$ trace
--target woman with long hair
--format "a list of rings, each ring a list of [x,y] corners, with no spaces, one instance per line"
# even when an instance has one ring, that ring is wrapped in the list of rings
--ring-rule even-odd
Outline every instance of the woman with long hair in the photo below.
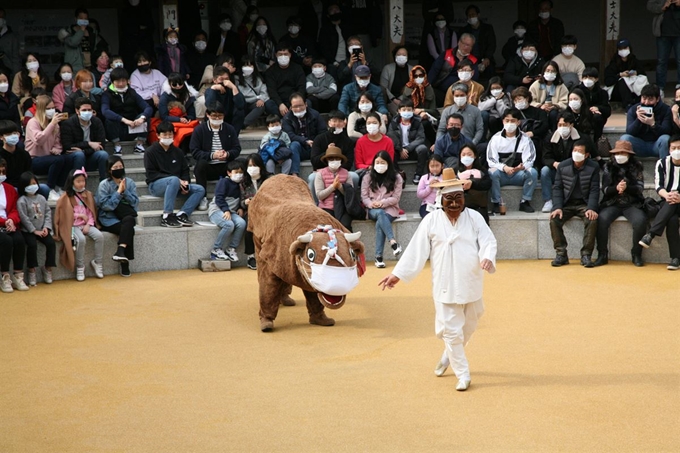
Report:
[[[271,30],[270,24],[264,16],[259,16],[256,21],[248,36],[246,45],[248,57],[253,61],[261,72],[266,71],[276,60],[276,40]]]
[[[278,108],[273,100],[270,99],[264,78],[253,60],[248,55],[244,55],[241,59],[241,66],[237,68],[235,76],[238,88],[245,100],[245,111],[246,115],[243,126],[247,127],[251,125],[266,112],[269,115],[279,115]]]
[[[531,105],[545,111],[549,118],[550,129],[555,130],[559,113],[567,108],[568,102],[568,89],[561,79],[559,67],[554,61],[548,61],[543,67],[543,71],[537,80],[533,82],[529,89],[533,99]]]
[[[417,65],[411,69],[409,81],[406,84],[400,98],[402,102],[406,99],[410,98],[414,106],[414,115],[418,115],[422,121],[428,143],[434,143],[436,140],[436,124],[440,118],[440,114],[436,104],[436,99],[434,90],[428,80],[427,73],[423,66]]]
[[[266,169],[265,164],[258,153],[253,153],[248,156],[246,163],[246,172],[241,183],[241,206],[244,211],[243,219],[248,221],[248,208],[250,203],[260,187],[270,176]],[[256,270],[257,266],[255,256],[255,250],[252,232],[246,230],[244,237],[245,252],[247,256],[247,265],[251,270]]]
[[[36,55],[29,53],[24,58],[22,62],[22,68],[14,77],[12,85],[12,92],[16,95],[23,101],[24,98],[29,97],[32,89],[38,87],[47,89],[48,78],[39,61]]]
[[[369,92],[363,92],[359,98],[356,105],[355,110],[351,112],[348,118],[347,131],[349,137],[358,139],[367,133],[366,125],[366,121],[370,113],[374,113],[380,116],[381,120],[379,130],[381,134],[386,134],[387,130],[387,116],[379,114],[376,109],[377,105],[375,99]]]
[[[65,99],[76,91],[75,84],[73,80],[73,67],[68,63],[62,63],[55,75],[55,80],[58,84],[53,88],[52,97],[57,111],[62,112],[64,108]]]

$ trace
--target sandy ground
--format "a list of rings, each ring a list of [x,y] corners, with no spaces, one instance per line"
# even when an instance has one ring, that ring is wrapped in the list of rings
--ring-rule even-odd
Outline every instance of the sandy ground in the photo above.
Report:
[[[584,269],[576,264],[554,270],[547,261],[499,262],[499,271],[486,279],[486,312],[468,349],[473,385],[464,393],[454,391],[456,380],[450,370],[440,379],[432,373],[443,346],[434,336],[429,267],[414,283],[381,293],[375,285],[387,271],[370,268],[344,307],[330,314],[338,323],[330,328],[309,325],[305,306],[282,307],[273,334],[258,331],[256,273],[247,269],[212,274],[195,271],[147,273],[125,279],[118,277],[58,282],[22,293],[0,294],[0,452],[232,452],[656,452],[680,450],[680,273],[671,273],[659,264],[638,269],[627,263],[615,263],[602,268]],[[292,294],[302,302],[300,291]]]

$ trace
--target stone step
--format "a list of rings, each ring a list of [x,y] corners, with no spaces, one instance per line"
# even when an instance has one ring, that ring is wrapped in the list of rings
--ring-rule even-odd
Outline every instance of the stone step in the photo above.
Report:
[[[140,227],[160,227],[161,219],[163,213],[162,209],[160,210],[156,210],[142,211],[138,212],[137,223]],[[208,216],[208,211],[194,211],[190,217],[191,220],[195,222],[201,222],[204,224],[211,224],[209,225],[194,225],[197,226],[212,226]],[[186,228],[195,228],[193,227],[183,227]]]

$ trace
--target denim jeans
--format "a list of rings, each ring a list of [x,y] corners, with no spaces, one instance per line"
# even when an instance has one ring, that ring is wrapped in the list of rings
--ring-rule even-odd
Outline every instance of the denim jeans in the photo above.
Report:
[[[222,248],[225,240],[231,236],[228,247],[233,248],[238,247],[246,228],[246,221],[237,214],[235,213],[231,213],[231,220],[224,220],[222,212],[219,210],[210,215],[211,222],[218,226],[220,230],[214,243],[213,248]]]
[[[544,166],[541,170],[541,186],[543,201],[547,201],[552,200],[552,189],[554,181],[556,174],[556,170],[554,167]]]
[[[528,170],[521,170],[510,176],[500,170],[492,171],[490,175],[492,181],[491,194],[491,201],[494,203],[499,203],[501,198],[501,187],[506,185],[521,186],[523,187],[522,196],[522,200],[531,201],[536,185],[538,177],[538,172],[533,167]]]
[[[292,152],[292,163],[291,174],[299,175],[300,171],[300,164],[301,160],[308,160],[311,155],[311,148],[306,144],[303,145],[296,141],[292,141],[290,147],[289,147]]]
[[[160,197],[164,197],[164,207],[163,212],[168,214],[173,213],[175,200],[179,196],[187,196],[187,194],[181,194],[180,189],[180,179],[175,176],[170,176],[153,181],[149,185],[149,191],[153,196]],[[189,188],[188,197],[184,204],[180,210],[190,216],[198,205],[205,194],[205,190],[202,186],[195,184],[189,184]]]
[[[391,224],[395,218],[385,212],[386,210],[379,208],[368,209],[368,219],[376,221],[375,256],[383,256],[383,251],[386,238],[390,241],[394,239],[394,236]]]
[[[101,151],[96,151],[92,154],[86,157],[85,158],[85,167],[88,172],[93,171],[98,171],[99,175],[100,181],[107,178],[106,166],[109,155],[105,150],[99,150]]]
[[[666,84],[666,80],[668,63],[672,48],[674,48],[675,52],[676,61],[680,61],[680,37],[666,37],[662,36],[656,38],[657,56],[658,59],[656,69],[656,82],[659,88],[663,90]]]
[[[637,157],[653,157],[663,159],[669,155],[669,145],[670,135],[662,135],[654,142],[645,141],[641,139],[628,134],[625,134],[621,136],[620,140],[624,140],[629,141],[632,145]]]
[[[41,156],[32,158],[32,171],[37,175],[48,175],[47,184],[51,190],[58,186],[61,187],[65,184],[69,171],[76,168],[81,169],[85,164],[84,154],[80,153],[71,153],[67,154]]]

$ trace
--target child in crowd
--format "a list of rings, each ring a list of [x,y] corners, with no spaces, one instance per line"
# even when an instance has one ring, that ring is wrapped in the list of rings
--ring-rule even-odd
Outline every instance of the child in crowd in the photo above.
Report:
[[[122,57],[118,55],[112,56],[109,64],[109,68],[101,75],[99,82],[99,86],[103,91],[108,87],[111,82],[111,77],[110,75],[112,70],[116,68],[124,68],[124,65]]]
[[[435,209],[435,206],[437,190],[431,187],[431,183],[441,181],[441,175],[444,168],[444,160],[439,154],[432,154],[428,161],[428,167],[429,173],[421,177],[418,183],[417,196],[422,202],[419,210],[421,218],[424,218],[427,214]]]
[[[348,159],[343,154],[340,148],[330,145],[320,160],[327,162],[327,166],[322,168],[316,172],[315,181],[315,190],[316,196],[319,201],[318,206],[330,214],[335,217],[337,212],[335,204],[336,200],[338,200],[335,196],[336,191],[345,196],[344,184],[354,185],[352,180],[349,176],[349,171],[340,166]],[[349,213],[344,209],[342,217],[336,217],[342,224],[346,228],[351,231],[351,223],[352,219]]]
[[[208,212],[210,220],[220,229],[210,254],[210,260],[228,260],[234,262],[238,261],[238,256],[235,249],[240,242],[247,225],[245,220],[241,217],[245,211],[240,207],[241,199],[241,191],[240,186],[244,176],[244,168],[243,161],[238,159],[227,163],[227,176],[219,180],[215,192],[215,196],[209,205]],[[222,249],[223,243],[230,238],[226,252]]]
[[[64,267],[71,270],[75,268],[77,281],[85,281],[85,270],[84,259],[86,240],[86,235],[94,241],[95,257],[90,263],[96,276],[100,279],[104,277],[102,267],[103,245],[104,247],[103,235],[95,226],[96,212],[94,195],[86,189],[87,174],[84,168],[80,170],[71,170],[67,179],[64,189],[64,193],[58,200],[55,212],[54,225],[55,239],[63,243],[60,253],[60,261]]]
[[[266,167],[267,172],[271,174],[275,173],[276,164],[281,166],[281,173],[290,174],[292,163],[292,152],[290,149],[291,142],[290,138],[286,132],[282,131],[281,121],[279,115],[269,115],[266,119],[269,132],[262,137],[259,152]]]
[[[247,167],[246,173],[243,181],[241,185],[241,207],[245,214],[243,217],[248,222],[248,207],[259,188],[266,180],[270,176],[266,169],[263,161],[259,154],[254,153],[249,155],[246,163]],[[246,231],[244,242],[248,268],[255,270],[257,269],[253,236],[252,232]]]
[[[26,258],[28,269],[28,286],[37,286],[36,268],[38,267],[37,248],[37,242],[39,241],[46,247],[46,255],[45,264],[42,270],[44,283],[52,284],[52,268],[56,266],[56,246],[52,234],[52,215],[46,199],[38,193],[39,187],[37,179],[33,173],[25,172],[20,175],[19,186],[19,192],[20,196],[17,205],[21,222],[21,229],[26,247]]]
[[[328,112],[337,109],[339,101],[338,88],[335,80],[332,75],[328,74],[325,59],[322,58],[313,60],[311,74],[307,75],[306,80],[306,86],[307,98],[311,104],[313,109],[322,112]]]

